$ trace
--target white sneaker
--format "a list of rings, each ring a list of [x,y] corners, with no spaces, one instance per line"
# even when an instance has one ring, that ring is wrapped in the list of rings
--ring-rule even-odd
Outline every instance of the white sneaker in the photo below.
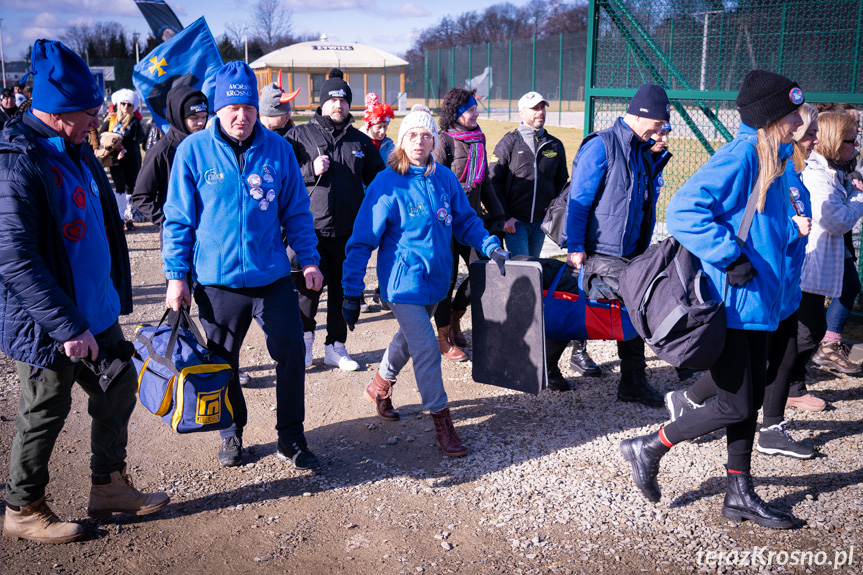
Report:
[[[359,369],[359,364],[351,358],[346,349],[344,343],[336,342],[330,345],[325,345],[324,364],[336,367],[343,371],[355,371]]]
[[[313,366],[313,359],[312,350],[314,339],[314,332],[304,332],[305,354],[305,367],[307,368]]]

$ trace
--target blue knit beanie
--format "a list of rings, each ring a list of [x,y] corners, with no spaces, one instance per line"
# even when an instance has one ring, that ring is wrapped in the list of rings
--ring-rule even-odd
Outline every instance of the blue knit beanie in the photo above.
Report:
[[[251,105],[258,109],[258,94],[256,77],[250,67],[242,61],[232,61],[222,66],[217,73],[215,87],[214,110],[217,111],[228,105]]]
[[[34,76],[32,105],[34,109],[47,113],[68,113],[101,107],[103,103],[103,93],[84,60],[60,42],[51,40],[39,39],[34,44],[31,56],[31,72]]]

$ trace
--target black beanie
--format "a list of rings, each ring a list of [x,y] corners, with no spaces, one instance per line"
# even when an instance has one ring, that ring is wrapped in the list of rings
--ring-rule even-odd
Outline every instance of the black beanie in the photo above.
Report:
[[[670,103],[667,95],[665,91],[661,86],[654,84],[644,84],[637,91],[630,102],[627,113],[637,116],[655,120],[670,121]]]
[[[182,114],[184,120],[193,115],[200,112],[208,112],[208,101],[206,97],[203,93],[198,92],[189,96],[189,98],[184,101]]]
[[[333,68],[330,72],[327,80],[323,83],[320,94],[320,105],[322,105],[328,100],[334,98],[344,98],[350,106],[352,99],[352,94],[350,86],[343,80],[343,72],[337,68]]]
[[[747,73],[736,100],[737,107],[743,123],[755,129],[759,129],[797,110],[805,101],[804,94],[797,83],[782,75],[769,71],[756,69]]]

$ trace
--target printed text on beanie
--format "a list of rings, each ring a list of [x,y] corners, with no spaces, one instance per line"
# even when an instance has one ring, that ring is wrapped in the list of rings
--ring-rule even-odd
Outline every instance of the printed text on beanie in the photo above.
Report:
[[[248,105],[258,108],[257,79],[249,66],[243,62],[234,61],[226,64],[219,69],[216,79],[214,106],[215,112],[228,105]]]

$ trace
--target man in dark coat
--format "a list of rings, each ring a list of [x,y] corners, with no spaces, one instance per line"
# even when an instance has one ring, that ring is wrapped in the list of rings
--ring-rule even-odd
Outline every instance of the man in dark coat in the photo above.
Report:
[[[344,80],[341,70],[333,69],[321,87],[320,106],[308,123],[293,128],[285,136],[293,146],[309,194],[320,256],[320,269],[328,290],[327,317],[324,363],[346,371],[358,370],[359,366],[346,351],[347,326],[341,312],[343,300],[342,273],[346,244],[353,231],[354,223],[364,196],[364,189],[385,166],[377,148],[369,137],[351,125],[355,121],[349,111],[352,98],[351,88]],[[300,305],[306,349],[305,362],[307,367],[312,366],[312,348],[316,324],[315,319],[321,292],[307,289],[302,279],[293,274],[300,297]]]
[[[146,154],[132,194],[133,205],[150,221],[161,226],[163,219],[162,208],[167,197],[168,183],[171,167],[177,147],[186,136],[204,129],[208,116],[208,102],[206,96],[197,89],[184,85],[175,85],[168,94],[165,116],[171,126],[167,134],[156,143]]]
[[[0,309],[3,315],[0,349],[16,361],[21,389],[17,433],[12,444],[10,470],[5,495],[4,536],[50,543],[70,542],[83,536],[84,530],[80,524],[59,521],[45,500],[50,455],[71,407],[71,388],[76,381],[88,395],[88,412],[92,418],[91,457],[92,484],[87,512],[91,517],[106,517],[115,512],[146,515],[163,507],[170,501],[165,493],[147,495],[135,490],[125,468],[128,422],[136,403],[137,377],[129,366],[105,383],[78,358],[103,364],[106,359],[130,359],[117,316],[132,312],[131,278],[127,247],[109,182],[89,148],[82,144],[89,130],[98,126],[97,116],[103,95],[82,59],[57,41],[36,40],[32,60],[35,88],[32,110],[10,122],[0,134]]]

